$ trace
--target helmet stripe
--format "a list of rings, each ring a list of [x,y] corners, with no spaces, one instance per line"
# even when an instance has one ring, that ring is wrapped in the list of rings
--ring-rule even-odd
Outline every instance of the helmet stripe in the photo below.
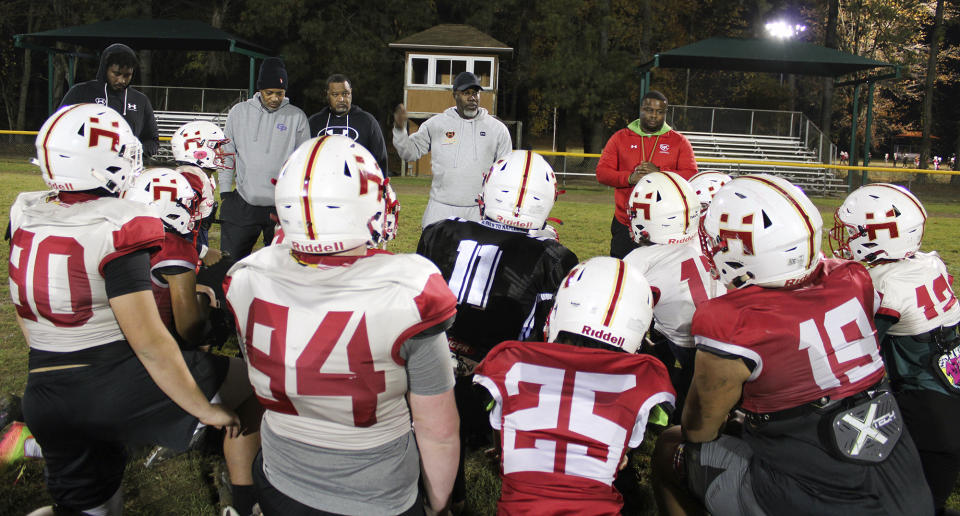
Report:
[[[617,278],[615,286],[607,308],[603,324],[605,326],[609,326],[616,311],[623,284],[625,273],[625,263],[621,260],[617,260],[618,263]]]
[[[681,197],[683,202],[684,220],[684,226],[683,233],[686,234],[689,229],[690,217],[688,200],[685,194],[683,189],[679,186],[678,182],[673,178],[671,174],[664,173],[663,175],[672,183]]]
[[[44,137],[42,145],[44,153],[44,167],[50,179],[53,180],[54,178],[49,165],[50,162],[48,152],[48,141],[57,123],[69,112],[81,106],[77,104],[66,109],[53,120]]]
[[[808,255],[806,267],[809,268],[819,248],[815,244],[814,239],[816,232],[808,215],[799,202],[786,190],[771,180],[757,176],[747,175],[748,176],[740,176],[745,179],[749,179],[757,181],[767,185],[789,200],[804,222],[807,228],[808,234],[807,240],[808,246]]]
[[[532,161],[532,151],[525,151],[525,158],[523,176],[517,199],[515,203],[515,210],[514,208],[515,215],[518,215],[523,202],[524,196]]]
[[[313,165],[320,150],[323,146],[328,136],[324,135],[315,142],[311,151],[303,172],[303,179],[301,185],[301,203],[305,225],[306,235],[311,241],[317,237],[314,231],[313,214],[311,210],[309,191],[310,192]]]

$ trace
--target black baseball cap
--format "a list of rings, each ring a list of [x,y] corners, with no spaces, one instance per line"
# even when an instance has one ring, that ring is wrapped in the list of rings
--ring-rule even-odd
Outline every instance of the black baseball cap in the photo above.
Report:
[[[453,91],[460,91],[471,88],[476,88],[482,91],[483,89],[477,77],[473,73],[464,71],[458,74],[453,81]]]

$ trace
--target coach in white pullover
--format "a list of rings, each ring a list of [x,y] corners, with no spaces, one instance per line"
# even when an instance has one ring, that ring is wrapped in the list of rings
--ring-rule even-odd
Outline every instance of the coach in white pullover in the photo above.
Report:
[[[477,198],[481,189],[483,175],[493,163],[509,154],[512,149],[509,133],[505,125],[478,104],[482,88],[476,76],[469,72],[462,72],[453,81],[453,95],[456,105],[425,121],[414,135],[408,136],[406,132],[407,113],[403,104],[397,106],[394,117],[393,144],[403,161],[415,161],[430,151],[433,178],[428,203],[422,219],[422,226],[453,216],[480,222],[480,216]]]

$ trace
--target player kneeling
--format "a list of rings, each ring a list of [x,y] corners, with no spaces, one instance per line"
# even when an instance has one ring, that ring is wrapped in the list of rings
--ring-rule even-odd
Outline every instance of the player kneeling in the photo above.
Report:
[[[345,136],[325,136],[305,141],[288,159],[278,177],[275,194],[277,211],[284,234],[284,243],[265,247],[234,265],[226,280],[227,300],[236,316],[251,381],[266,411],[262,427],[262,451],[253,467],[262,510],[267,516],[324,513],[349,514],[422,514],[424,507],[417,494],[421,468],[429,507],[438,512],[447,507],[458,460],[458,421],[452,389],[454,384],[445,331],[456,312],[456,301],[436,267],[423,257],[411,254],[395,255],[367,247],[377,245],[386,233],[387,181],[366,149]]]
[[[937,252],[919,252],[927,214],[919,199],[900,186],[879,183],[864,186],[850,194],[835,213],[835,226],[830,234],[832,246],[837,257],[857,260],[867,265],[875,287],[882,297],[875,321],[888,374],[905,422],[917,445],[925,477],[932,493],[936,510],[942,512],[960,471],[960,442],[954,433],[960,424],[960,337],[958,333],[960,307],[951,288],[952,278]]]
[[[868,272],[858,263],[820,257],[822,221],[818,210],[799,188],[776,176],[755,175],[738,177],[720,189],[701,222],[700,233],[704,253],[729,292],[696,307],[691,330],[697,345],[695,373],[680,426],[662,433],[654,453],[654,490],[662,514],[708,513],[719,515],[791,514],[848,515],[933,513],[929,491],[923,481],[915,445],[903,428],[896,401],[883,382],[884,372],[872,318],[879,304]],[[746,413],[742,436],[721,435],[722,427],[735,406]]]
[[[653,356],[636,354],[652,318],[652,294],[646,281],[636,269],[616,258],[596,257],[575,267],[559,288],[547,327],[548,342],[505,342],[495,347],[475,370],[474,381],[487,389],[497,403],[490,415],[490,424],[500,432],[502,451],[502,485],[499,514],[619,514],[624,504],[621,495],[612,485],[617,472],[626,464],[626,451],[641,444],[651,410],[661,404],[672,405],[675,397],[665,366]]]
[[[91,103],[61,108],[43,124],[37,138],[38,164],[51,191],[21,193],[11,209],[10,289],[21,327],[30,347],[29,372],[23,403],[24,418],[41,448],[46,464],[47,486],[58,512],[103,515],[123,512],[121,484],[128,445],[159,444],[178,449],[186,448],[199,422],[228,429],[224,447],[234,485],[252,484],[249,467],[259,443],[256,431],[240,436],[241,422],[229,407],[256,406],[241,361],[195,352],[181,352],[161,320],[151,291],[149,251],[164,240],[164,227],[153,208],[116,197],[142,167],[140,144],[123,118],[111,109]]]
[[[628,227],[632,239],[640,246],[629,253],[623,260],[633,266],[650,282],[655,302],[653,313],[655,326],[652,338],[655,344],[655,354],[668,365],[673,383],[678,393],[677,411],[673,414],[673,419],[678,422],[693,373],[695,348],[690,326],[696,307],[708,300],[723,294],[726,288],[711,276],[708,261],[702,254],[697,237],[697,229],[701,214],[701,203],[690,184],[676,173],[661,170],[641,177],[632,191],[627,208],[630,223]]]

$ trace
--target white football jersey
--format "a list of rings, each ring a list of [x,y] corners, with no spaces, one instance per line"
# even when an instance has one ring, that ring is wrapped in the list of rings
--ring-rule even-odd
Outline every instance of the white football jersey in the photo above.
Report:
[[[110,260],[141,249],[160,246],[164,236],[162,223],[153,207],[136,202],[110,197],[96,198],[71,204],[60,203],[50,192],[27,192],[19,195],[11,209],[11,240],[9,264],[10,294],[28,334],[29,347],[39,350],[57,352],[77,351],[120,340],[125,338],[109,305],[101,269]]]
[[[626,263],[638,268],[649,282],[655,298],[654,317],[656,330],[680,347],[693,348],[695,344],[690,332],[690,326],[696,306],[702,302],[723,295],[726,291],[725,287],[711,277],[708,262],[701,252],[698,241],[694,238],[688,242],[680,244],[658,244],[636,248],[623,259]]]
[[[456,315],[456,301],[436,267],[423,257],[371,251],[367,257],[327,257],[318,265],[303,265],[291,256],[291,248],[285,244],[266,247],[232,266],[225,282],[228,302],[235,315],[252,385],[261,403],[268,409],[263,420],[275,434],[319,447],[346,450],[363,450],[384,444],[405,435],[412,428],[405,396],[408,386],[405,364],[398,353],[405,340]]]
[[[900,320],[888,330],[889,335],[907,336],[920,334],[942,326],[950,326],[960,322],[960,308],[951,286],[953,280],[936,251],[927,253],[918,253],[909,258],[875,266],[869,269],[876,290],[883,296],[878,314],[889,315]]]

